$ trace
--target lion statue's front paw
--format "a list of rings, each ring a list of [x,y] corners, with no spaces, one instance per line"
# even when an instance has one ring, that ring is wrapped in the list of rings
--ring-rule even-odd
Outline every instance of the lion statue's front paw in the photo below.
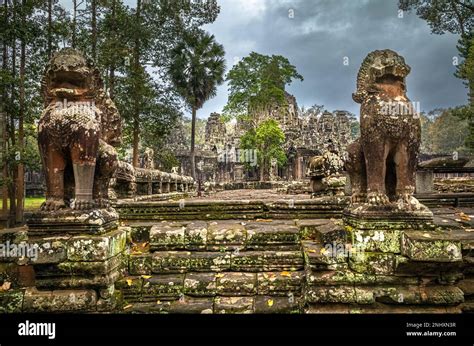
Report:
[[[369,205],[376,206],[381,206],[388,205],[390,202],[388,197],[386,194],[377,192],[372,192],[367,194],[367,202]]]
[[[66,207],[64,200],[60,199],[48,199],[44,202],[43,202],[40,208],[40,210],[45,211],[56,211],[58,210]]]
[[[110,206],[110,201],[104,198],[98,198],[94,200],[96,207],[102,208],[106,208]]]
[[[76,201],[75,199],[71,205],[71,208],[75,210],[89,210],[94,208],[95,207],[95,203],[91,200],[86,200],[76,199]]]
[[[397,208],[401,210],[405,210],[412,211],[420,210],[423,207],[421,203],[410,193],[404,193],[398,195],[397,204]]]
[[[365,203],[367,200],[367,195],[366,193],[358,192],[357,193],[353,193],[351,197],[351,203],[354,204]]]

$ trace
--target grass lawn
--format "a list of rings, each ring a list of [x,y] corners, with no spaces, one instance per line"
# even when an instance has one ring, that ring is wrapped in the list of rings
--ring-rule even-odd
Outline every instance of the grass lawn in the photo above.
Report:
[[[27,197],[25,200],[25,210],[35,210],[39,209],[41,205],[45,200],[45,198],[43,197]]]
[[[31,211],[38,210],[43,202],[45,201],[45,198],[43,197],[27,197],[25,200],[25,210],[27,211]],[[2,203],[2,201],[0,201],[0,206]]]

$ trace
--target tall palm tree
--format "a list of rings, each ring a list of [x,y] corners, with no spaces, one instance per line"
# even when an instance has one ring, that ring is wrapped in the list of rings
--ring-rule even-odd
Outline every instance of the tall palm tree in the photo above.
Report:
[[[223,46],[217,43],[214,36],[199,29],[184,33],[182,41],[172,50],[169,72],[172,81],[178,92],[183,98],[192,111],[191,148],[190,158],[191,162],[192,177],[196,179],[195,168],[195,137],[196,115],[197,110],[201,108],[206,101],[215,96],[217,85],[222,84],[224,80],[224,75],[226,67],[224,58],[225,54]]]

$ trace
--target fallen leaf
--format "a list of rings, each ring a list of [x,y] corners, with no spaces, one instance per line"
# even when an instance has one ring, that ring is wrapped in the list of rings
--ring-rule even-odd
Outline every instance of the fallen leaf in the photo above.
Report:
[[[129,287],[130,285],[131,287],[133,280],[132,279],[127,279],[126,281]]]
[[[215,275],[217,276],[215,277],[219,278],[224,277],[224,274],[220,273]]]
[[[291,273],[287,271],[283,271],[282,273],[281,271],[281,276],[291,277]]]
[[[145,279],[149,279],[153,276],[147,275],[142,275],[141,277]]]
[[[470,221],[471,219],[468,215],[462,212],[461,212],[458,214],[461,219],[462,220],[466,221]]]
[[[268,306],[271,307],[273,306],[274,302],[272,299],[269,299],[267,302]]]
[[[5,281],[1,287],[0,285],[0,291],[8,291],[10,288],[11,287],[11,283],[7,281]]]
[[[134,305],[130,304],[128,305],[126,305],[123,309],[125,310],[130,308]]]

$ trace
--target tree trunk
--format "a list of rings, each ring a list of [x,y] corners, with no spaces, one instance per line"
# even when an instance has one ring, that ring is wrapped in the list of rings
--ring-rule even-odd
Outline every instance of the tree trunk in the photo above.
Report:
[[[7,114],[5,109],[5,105],[7,101],[8,94],[6,86],[2,84],[2,100],[1,105],[2,117],[1,122],[2,120],[1,128],[2,126],[2,146],[0,149],[2,152],[2,157],[5,157],[6,153],[8,137],[7,129],[8,119]],[[2,215],[6,217],[8,214],[8,186],[6,182],[8,181],[8,164],[5,159],[2,163],[2,177],[4,182],[2,188]],[[3,53],[2,70],[7,72],[8,66],[8,52],[7,41],[4,35],[4,39],[2,43],[3,47]],[[4,0],[5,27],[8,27],[8,2]]]
[[[97,0],[91,0],[91,38],[92,58],[94,62],[96,62],[97,56],[97,17]]]
[[[138,91],[139,87],[138,82],[139,84],[140,60],[140,39],[138,34],[136,34],[135,44],[134,51],[134,64],[133,68],[134,74],[135,91],[134,95],[135,99],[134,101],[133,128],[133,167],[139,167],[139,134],[140,128],[139,117],[140,113],[139,102],[139,96]],[[140,22],[141,10],[141,0],[137,0],[136,15],[136,19],[138,26]]]
[[[18,175],[17,166],[15,161],[10,160],[9,165],[9,175],[12,179],[11,178],[8,183],[9,188],[10,209],[9,216],[9,226],[11,227],[15,225],[16,219],[16,183]],[[10,114],[9,134],[10,138],[11,148],[15,148],[16,142],[16,130],[15,126],[14,115]],[[15,79],[16,77],[16,38],[13,38],[12,43],[12,78]],[[17,25],[16,20],[16,1],[14,0],[12,3],[13,25]],[[15,96],[16,92],[15,87],[15,83],[11,83],[11,98],[10,103],[13,104],[15,100]]]
[[[192,108],[192,114],[191,135],[191,150],[190,154],[191,164],[191,175],[195,180],[196,178],[196,173],[195,152],[195,137],[196,117],[196,108],[194,105]]]
[[[114,94],[115,82],[115,60],[113,59],[111,63],[109,74],[109,79],[108,88],[110,97],[113,101]],[[113,26],[112,34],[115,40],[117,34],[116,29],[115,22],[116,24],[116,0],[112,0],[112,17],[114,25]]]
[[[77,9],[78,5],[77,4],[77,0],[73,0],[73,12],[72,31],[72,39],[71,46],[72,48],[76,48],[76,37],[77,19]]]
[[[139,167],[139,120],[138,118],[134,118],[133,127],[133,163],[132,163],[134,167]]]
[[[51,58],[52,56],[52,11],[52,1],[54,0],[48,0],[48,28],[47,32],[48,38],[48,43],[47,50],[48,58]]]
[[[16,196],[17,202],[16,221],[19,223],[23,222],[24,200],[24,193],[25,189],[24,178],[24,166],[23,162],[24,148],[24,126],[25,104],[25,76],[26,54],[26,38],[21,36],[20,51],[20,63],[19,78],[20,82],[19,89],[19,109],[18,150],[20,154],[20,161],[18,165],[17,195]],[[26,27],[25,15],[23,11],[22,18],[22,26]],[[26,0],[22,0],[22,10],[26,5]]]

